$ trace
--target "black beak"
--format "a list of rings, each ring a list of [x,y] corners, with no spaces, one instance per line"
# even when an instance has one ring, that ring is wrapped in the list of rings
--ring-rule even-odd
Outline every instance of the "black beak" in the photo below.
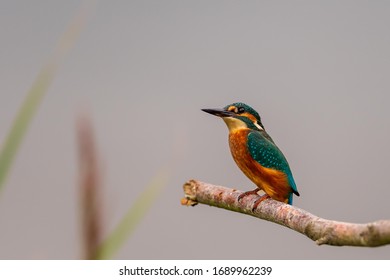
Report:
[[[203,111],[216,116],[223,117],[234,117],[236,114],[232,112],[222,109],[200,109]]]

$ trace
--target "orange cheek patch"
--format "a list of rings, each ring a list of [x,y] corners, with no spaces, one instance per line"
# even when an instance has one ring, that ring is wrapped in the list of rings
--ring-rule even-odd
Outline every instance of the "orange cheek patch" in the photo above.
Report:
[[[254,123],[258,122],[257,121],[256,119],[252,114],[248,113],[244,113],[240,115],[243,116],[244,116],[248,118]]]

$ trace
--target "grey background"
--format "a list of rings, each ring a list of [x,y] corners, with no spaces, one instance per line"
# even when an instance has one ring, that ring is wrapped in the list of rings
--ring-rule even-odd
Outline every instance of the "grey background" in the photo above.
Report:
[[[236,101],[246,102],[258,110],[268,131],[288,159],[301,194],[293,204],[324,218],[362,223],[389,218],[390,116],[389,108],[390,32],[390,2],[383,1],[99,1],[94,7],[86,28],[63,64],[27,133],[0,199],[0,259],[76,259],[81,257],[81,248],[75,122],[80,113],[88,113],[93,121],[100,158],[103,163],[105,232],[112,230],[129,207],[159,169],[169,162],[175,161],[173,174],[163,193],[132,236],[116,257],[134,259],[385,259],[390,257],[390,247],[361,248],[318,246],[304,236],[275,224],[207,206],[181,207],[182,183],[191,178],[245,190],[252,189],[252,184],[236,167],[228,150],[227,129],[222,121],[204,113],[199,109],[221,107]],[[79,1],[0,1],[0,98],[0,136],[3,140],[24,97],[79,5]]]

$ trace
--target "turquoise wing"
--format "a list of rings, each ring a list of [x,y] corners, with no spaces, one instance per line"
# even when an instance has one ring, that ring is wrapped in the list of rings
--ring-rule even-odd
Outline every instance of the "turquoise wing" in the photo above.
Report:
[[[299,195],[293,176],[288,163],[284,155],[279,149],[273,142],[269,140],[269,136],[264,132],[253,131],[248,134],[248,149],[252,158],[266,168],[270,168],[284,172],[287,176],[290,185],[294,194]]]

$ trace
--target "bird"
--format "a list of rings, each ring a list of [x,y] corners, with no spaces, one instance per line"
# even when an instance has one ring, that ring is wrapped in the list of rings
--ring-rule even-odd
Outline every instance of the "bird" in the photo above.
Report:
[[[262,201],[269,198],[292,205],[294,194],[300,196],[289,165],[286,158],[270,136],[266,131],[259,115],[253,108],[246,104],[241,102],[238,102],[227,105],[222,109],[201,109],[202,111],[222,118],[229,130],[229,145],[232,156],[236,164],[241,170],[257,187],[256,189],[239,194],[238,202],[244,197],[251,194],[256,194],[262,189],[266,195],[260,196],[254,203],[252,210],[255,210]]]

